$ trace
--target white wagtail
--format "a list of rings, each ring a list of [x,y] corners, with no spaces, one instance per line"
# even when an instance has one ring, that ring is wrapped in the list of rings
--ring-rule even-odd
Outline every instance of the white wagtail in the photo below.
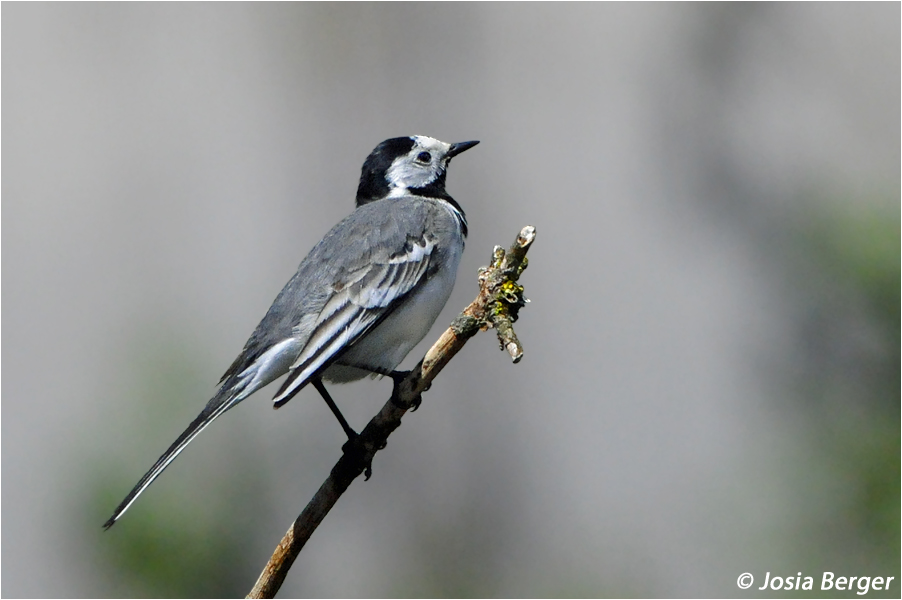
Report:
[[[109,528],[207,425],[259,389],[288,372],[288,376],[274,397],[275,407],[285,404],[308,383],[312,383],[332,409],[350,439],[356,436],[327,393],[321,381],[348,382],[374,374],[389,375],[429,330],[451,294],[467,233],[467,223],[463,209],[445,190],[446,169],[452,157],[476,145],[477,141],[449,144],[424,136],[392,138],[379,144],[364,162],[353,213],[332,228],[299,265],[222,379],[218,391],[195,419],[128,494],[103,527]]]

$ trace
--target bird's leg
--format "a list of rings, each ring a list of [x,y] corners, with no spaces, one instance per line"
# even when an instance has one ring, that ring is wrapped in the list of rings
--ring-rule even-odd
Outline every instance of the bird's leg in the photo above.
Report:
[[[325,388],[321,379],[317,378],[310,381],[319,392],[338,420],[342,427],[348,437],[348,441],[341,447],[345,454],[350,454],[362,463],[366,481],[372,476],[372,456],[367,457],[367,452],[366,447],[361,438],[360,434],[356,433],[350,426]]]
[[[320,378],[311,379],[311,382],[325,401],[339,422],[344,431],[348,437],[349,441],[354,441],[360,436],[351,427],[325,388]]]

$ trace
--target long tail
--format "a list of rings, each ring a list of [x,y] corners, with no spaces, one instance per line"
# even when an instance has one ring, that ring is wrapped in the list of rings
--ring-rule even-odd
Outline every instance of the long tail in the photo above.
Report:
[[[304,344],[303,340],[291,337],[272,343],[263,348],[253,344],[256,337],[252,336],[245,348],[222,377],[219,390],[196,418],[142,478],[117,508],[103,526],[108,530],[125,512],[143,491],[157,478],[176,457],[202,430],[217,418],[262,387],[288,372]],[[267,322],[265,318],[258,329]]]
[[[229,397],[227,390],[221,390],[207,405],[145,475],[141,479],[115,510],[113,514],[103,525],[104,529],[109,529],[126,511],[137,498],[166,468],[189,443],[208,425],[225,412],[237,404],[242,398]],[[226,393],[225,399],[221,396]]]

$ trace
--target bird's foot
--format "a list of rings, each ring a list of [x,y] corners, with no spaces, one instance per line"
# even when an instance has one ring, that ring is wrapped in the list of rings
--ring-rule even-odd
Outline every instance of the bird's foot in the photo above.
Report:
[[[348,441],[343,444],[342,449],[343,453],[349,457],[353,462],[361,464],[363,468],[365,476],[365,480],[369,479],[372,473],[372,455],[367,452],[366,445],[360,435],[355,433],[353,437],[349,436]]]
[[[369,480],[372,475],[372,461],[376,452],[385,448],[388,442],[384,440],[371,450],[372,444],[367,444],[362,435],[355,433],[342,447],[342,452],[348,456],[353,460],[361,465],[365,476],[365,480]]]
[[[416,411],[420,406],[422,402],[422,395],[418,394],[412,401],[409,407],[406,403],[401,401],[401,393],[400,386],[412,371],[392,371],[389,375],[393,381],[393,389],[391,397],[392,403],[400,408],[410,408],[411,412]],[[431,386],[431,383],[427,385],[424,391],[428,390]]]

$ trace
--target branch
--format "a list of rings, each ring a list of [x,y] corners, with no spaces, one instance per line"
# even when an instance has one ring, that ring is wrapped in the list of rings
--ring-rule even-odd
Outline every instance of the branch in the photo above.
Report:
[[[460,314],[429,350],[419,364],[402,379],[396,380],[391,398],[361,432],[358,439],[344,445],[343,454],[315,495],[283,537],[247,598],[274,598],[294,561],[312,534],[353,480],[364,472],[369,479],[373,457],[385,446],[388,436],[400,425],[402,417],[407,411],[419,407],[422,392],[426,390],[437,375],[470,338],[480,330],[495,328],[502,349],[507,350],[515,364],[522,358],[523,349],[512,327],[518,316],[519,310],[527,301],[517,280],[527,265],[526,254],[535,237],[535,227],[529,226],[523,228],[508,252],[495,245],[490,266],[479,269],[479,295]]]

